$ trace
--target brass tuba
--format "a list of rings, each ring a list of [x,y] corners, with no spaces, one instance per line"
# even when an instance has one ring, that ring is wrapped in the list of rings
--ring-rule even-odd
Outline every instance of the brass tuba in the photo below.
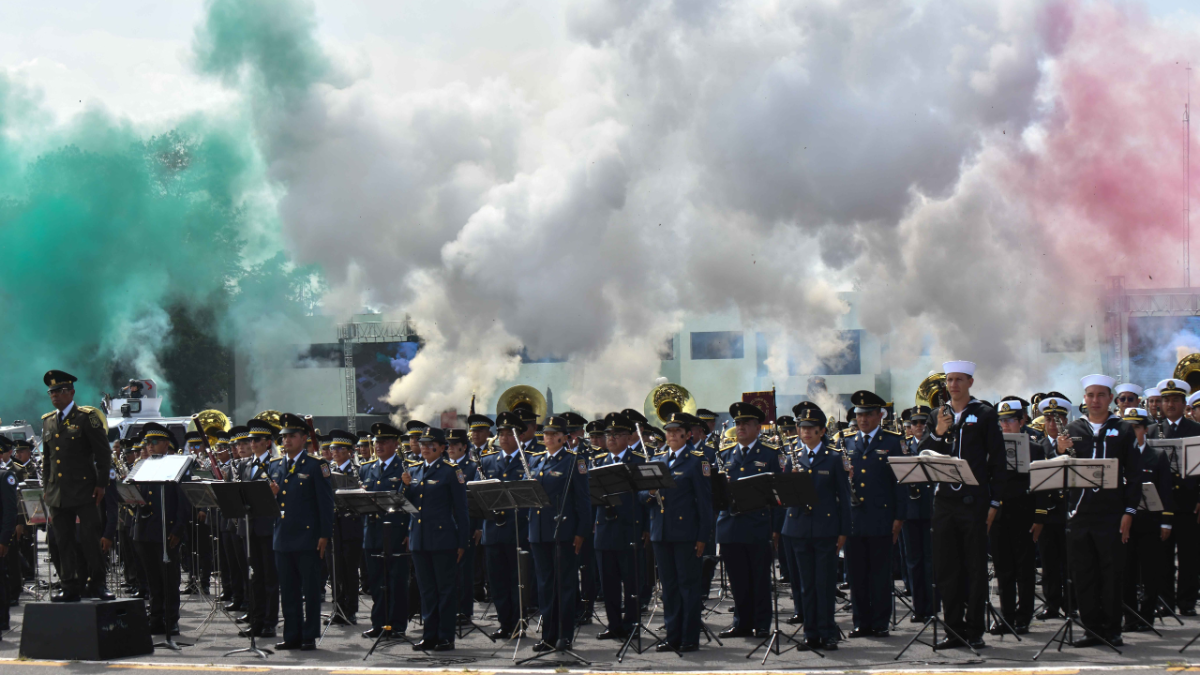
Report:
[[[1183,380],[1187,382],[1193,392],[1200,390],[1200,353],[1193,353],[1182,357],[1178,362],[1173,374],[1173,378]]]
[[[545,397],[536,389],[527,385],[516,385],[503,392],[497,402],[496,411],[497,415],[504,412],[510,412],[521,407],[531,409],[539,421],[547,414],[547,403]]]
[[[277,432],[282,428],[281,421],[281,412],[274,410],[266,410],[255,415],[253,419],[261,420],[266,422]]]
[[[196,415],[199,421],[200,429],[196,429],[197,424],[189,421],[187,428],[188,431],[201,431],[206,435],[211,446],[215,446],[217,442],[216,431],[228,431],[232,426],[231,422],[225,414],[217,410],[211,409],[202,411]]]
[[[945,383],[946,377],[944,373],[933,372],[929,374],[919,385],[916,391],[915,400],[916,405],[925,406],[934,409],[947,402],[949,398]]]
[[[663,383],[653,388],[648,394],[644,402],[644,413],[648,420],[657,427],[666,424],[674,413],[679,412],[695,415],[697,411],[696,399],[681,385],[670,383]]]

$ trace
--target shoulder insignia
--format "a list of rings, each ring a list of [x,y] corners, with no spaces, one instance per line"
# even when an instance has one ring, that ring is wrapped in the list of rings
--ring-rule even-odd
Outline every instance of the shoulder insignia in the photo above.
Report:
[[[57,411],[52,411],[43,415],[41,419],[46,419],[56,415]]]
[[[360,463],[360,467],[373,463],[378,461],[377,457],[372,459],[363,461]]]
[[[524,453],[528,456],[544,456],[542,455],[548,454],[544,451],[527,451]]]
[[[578,472],[582,475],[587,475],[587,462],[583,459],[579,459],[577,462]]]
[[[903,434],[889,429],[882,429],[883,432],[890,435],[899,437],[903,437]]]
[[[407,466],[417,466],[423,464],[423,460],[406,459],[405,462]]]
[[[574,451],[564,448],[563,451],[571,455],[575,455],[578,454]]]
[[[690,455],[691,454],[694,456],[702,458],[705,457],[704,453],[699,451],[691,451]]]
[[[761,444],[765,447],[777,451],[779,448],[779,446],[773,443],[765,441],[762,441]]]
[[[12,473],[8,473],[6,477],[7,483],[11,486],[15,486],[17,481],[16,481],[15,477]]]
[[[499,450],[497,450],[493,448],[494,449],[492,449],[481,454],[481,458],[484,457],[491,456],[499,453]]]
[[[701,463],[703,476],[709,477],[711,472],[710,467],[707,461],[702,461]]]
[[[455,468],[458,481],[461,484],[465,484],[466,480],[461,468]]]
[[[634,451],[632,454],[643,459],[644,459],[648,458],[646,454]]]

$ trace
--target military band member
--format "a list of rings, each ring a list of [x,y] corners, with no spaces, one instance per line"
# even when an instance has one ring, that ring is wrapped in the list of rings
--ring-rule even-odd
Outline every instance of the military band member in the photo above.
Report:
[[[87,579],[104,579],[104,565],[99,542],[100,531],[98,506],[103,499],[108,482],[111,459],[104,422],[96,409],[74,404],[74,375],[52,369],[43,376],[54,410],[42,417],[43,458],[41,474],[44,478],[44,503],[48,509],[61,563],[61,590],[50,599],[56,602],[75,602],[80,599]],[[87,590],[92,597],[109,600],[115,597],[102,586]],[[77,531],[83,559],[75,546]]]
[[[333,600],[345,618],[335,613],[330,620],[335,624],[357,623],[358,600],[360,581],[359,572],[363,548],[364,529],[362,516],[351,514],[338,514],[334,529],[333,556],[326,556],[336,562],[330,571],[335,577]],[[348,432],[340,429],[332,429],[329,434],[331,451],[334,461],[330,471],[357,479],[357,468],[352,461],[356,437]]]
[[[959,647],[964,640],[975,649],[983,647],[984,611],[987,600],[987,561],[988,531],[1000,507],[1005,478],[1005,447],[995,410],[970,394],[976,364],[966,361],[954,361],[943,364],[950,401],[950,412],[943,408],[937,411],[935,429],[920,447],[963,459],[967,462],[978,483],[974,486],[939,483],[935,491],[933,522],[933,543],[935,576],[942,603],[946,625],[959,636],[950,636],[938,644],[938,648]]]
[[[181,551],[188,574],[186,589],[187,594],[195,594],[202,591],[207,596],[210,591],[210,581],[212,565],[212,540],[206,512],[202,510],[192,510],[189,514],[189,524]],[[213,467],[204,449],[203,440],[204,436],[199,430],[185,432],[185,453],[191,456],[194,462],[193,467],[211,472]]]
[[[372,514],[364,517],[363,552],[367,565],[370,594],[373,602],[371,612],[371,628],[362,634],[364,638],[375,639],[383,635],[405,635],[409,610],[408,584],[409,572],[409,557],[404,554],[408,545],[410,518],[407,513],[398,510],[385,514]],[[371,431],[374,441],[376,459],[363,465],[362,485],[365,490],[375,492],[400,492],[403,486],[402,477],[405,471],[405,462],[398,454],[401,432],[390,424],[381,422],[373,425]]]
[[[698,409],[696,415],[685,418],[690,424],[689,436],[692,449],[703,453],[710,467],[717,467],[716,456],[720,446],[719,432],[714,431],[718,415],[708,409]],[[703,593],[706,600],[710,597],[712,583],[717,567],[716,526],[708,529],[708,537],[705,548],[709,559],[704,565],[701,572]]]
[[[146,504],[138,508],[134,537],[148,580],[150,598],[148,611],[151,634],[179,635],[180,610],[180,545],[186,535],[191,508],[178,483],[149,484],[142,491]],[[145,461],[155,461],[168,454],[173,454],[177,447],[175,439],[167,428],[155,422],[146,422],[142,434],[151,457]],[[163,539],[164,530],[168,536],[164,547]]]
[[[1032,533],[1035,520],[1036,498],[1029,490],[1029,474],[1010,470],[1001,496],[1002,506],[989,531],[993,565],[999,590],[1000,612],[1003,619],[1018,635],[1027,633],[1033,617],[1036,573],[1034,543]],[[1040,445],[1040,438],[1026,430],[1024,423],[1027,417],[1022,400],[1012,397],[999,403],[997,413],[1002,432],[1006,434],[1027,434],[1031,448]],[[1009,631],[1004,622],[996,622],[991,631],[995,635],[1003,635]]]
[[[777,518],[771,508],[734,515],[730,510],[721,511],[716,520],[717,535],[716,539],[729,577],[735,605],[734,625],[722,633],[720,637],[766,637],[770,632],[771,608],[771,582],[772,546],[777,548],[782,524],[782,510]],[[738,480],[763,473],[778,473],[784,470],[785,460],[778,449],[763,442],[760,436],[761,426],[767,417],[762,410],[750,403],[738,402],[731,406],[729,412],[736,425],[736,444],[722,453],[729,480]]]
[[[406,459],[405,463],[419,461],[421,456],[419,444],[419,440],[425,430],[429,425],[421,421],[413,419],[405,423],[407,445],[401,449],[402,459]]]
[[[361,430],[357,432],[357,442],[355,448],[357,455],[357,465],[360,466],[373,458],[373,451],[371,441],[370,432],[365,430]]]
[[[935,483],[917,483],[904,486],[901,512],[904,522],[902,536],[910,587],[913,615],[909,620],[914,623],[924,623],[937,612],[933,587],[932,519]],[[910,438],[904,440],[904,454],[915,455],[919,453],[919,445],[928,436],[928,421],[931,410],[928,406],[918,405],[911,409],[908,417]]]
[[[426,427],[420,439],[421,463],[402,474],[405,495],[418,509],[418,514],[411,519],[409,543],[419,588],[424,632],[422,640],[412,646],[415,651],[448,651],[454,649],[459,601],[456,592],[456,572],[458,563],[465,557],[471,526],[468,516],[466,478],[460,468],[444,459],[445,437],[441,429]]]
[[[688,443],[690,421],[681,413],[675,413],[665,426],[667,450],[660,459],[666,462],[676,486],[659,491],[641,492],[639,496],[649,512],[651,541],[661,584],[666,634],[664,642],[656,647],[657,651],[689,652],[698,650],[702,609],[701,562],[713,523],[711,467],[701,452],[694,450]]]
[[[544,451],[544,448],[538,437],[540,429],[537,423],[537,416],[532,409],[526,404],[518,404],[514,411],[519,415],[521,420],[525,425],[524,430],[520,433],[518,438],[524,452],[528,454],[537,454]]]
[[[815,404],[803,402],[792,408],[797,420],[799,436],[791,471],[811,475],[816,502],[810,506],[788,508],[782,531],[784,546],[791,549],[796,568],[792,583],[800,588],[804,625],[804,648],[837,650],[840,632],[834,620],[838,554],[846,543],[851,530],[851,497],[848,478],[840,452],[825,437],[827,418]]]
[[[599,557],[595,547],[594,537],[585,537],[584,547],[579,557],[580,590],[577,625],[590,625],[595,614],[595,602],[599,593],[600,581]],[[561,415],[567,424],[567,436],[566,449],[585,459],[590,469],[609,454],[606,445],[593,446],[584,437],[587,420],[577,413],[568,411]]]
[[[1118,384],[1114,389],[1115,400],[1117,407],[1117,414],[1122,417],[1127,409],[1138,407],[1143,391],[1141,387],[1137,385],[1129,383]]]
[[[491,451],[488,442],[492,435],[493,422],[488,416],[479,414],[469,416],[467,420],[469,441],[468,453],[472,460],[476,462],[477,466],[484,455]]]
[[[586,423],[585,431],[588,436],[591,446],[598,449],[607,447],[606,438],[606,424],[603,418]]]
[[[637,622],[640,607],[639,590],[635,585],[641,579],[635,579],[635,567],[641,559],[635,549],[646,527],[646,514],[633,493],[609,496],[610,505],[595,507],[595,558],[598,564],[608,629],[597,635],[598,639],[625,639]],[[632,450],[630,440],[633,424],[618,412],[606,416],[608,452],[596,465],[603,466],[618,464],[642,464],[647,461],[645,456]]]
[[[460,624],[470,623],[474,616],[475,570],[476,551],[482,536],[482,519],[471,518],[469,524],[466,552],[458,564],[456,580],[458,599],[457,610]],[[446,456],[462,473],[468,483],[479,479],[479,465],[468,453],[469,442],[467,429],[450,429],[445,431],[447,443]]]
[[[1182,475],[1178,470],[1173,470],[1174,477],[1172,531],[1164,547],[1163,556],[1166,582],[1161,587],[1163,598],[1169,607],[1177,607],[1181,616],[1196,616],[1196,604],[1200,589],[1200,527],[1196,524],[1200,508],[1197,497],[1200,492],[1200,478]],[[1162,419],[1147,432],[1150,438],[1176,439],[1200,436],[1200,424],[1185,417],[1186,398],[1191,390],[1187,382],[1177,379],[1166,379],[1157,384]],[[1176,577],[1176,558],[1178,558],[1178,577]]]
[[[268,517],[250,517],[248,533],[244,521],[239,523],[238,530],[248,541],[250,571],[249,582],[250,611],[245,618],[250,625],[238,635],[270,638],[275,637],[278,622],[280,597],[277,570],[273,545],[275,519]],[[250,456],[244,459],[239,477],[241,481],[269,481],[268,471],[272,456],[274,429],[267,421],[252,419],[247,422]]]
[[[1033,532],[1042,565],[1042,586],[1045,605],[1035,618],[1042,620],[1061,618],[1065,613],[1067,587],[1066,548],[1066,516],[1067,510],[1066,493],[1062,490],[1043,490],[1035,493],[1035,504]],[[1044,437],[1040,442],[1039,452],[1035,453],[1031,446],[1031,460],[1052,458],[1058,455],[1057,445],[1059,436],[1070,413],[1071,402],[1064,397],[1046,396],[1037,404],[1044,420]]]
[[[248,608],[249,582],[247,576],[248,562],[244,540],[238,536],[237,530],[240,519],[232,519],[221,516],[219,530],[221,553],[226,574],[227,584],[221,598],[226,603],[224,607],[226,611],[242,613]],[[245,450],[245,455],[249,457],[249,428],[243,425],[236,425],[229,430],[228,435],[231,458],[222,468],[225,480],[230,482],[236,480],[243,463],[241,445]]]
[[[14,554],[19,544],[18,526],[22,521],[18,504],[16,467],[9,465],[0,470],[0,578],[13,575],[8,566],[16,566],[15,575],[17,581],[16,596],[9,584],[0,584],[0,631],[10,630],[10,606],[14,606],[20,591],[20,558]],[[0,453],[9,454],[13,447],[13,442],[5,436],[0,435]]]
[[[490,635],[494,639],[508,639],[513,637],[521,618],[519,596],[522,584],[532,588],[534,580],[519,577],[517,547],[528,548],[528,515],[525,509],[498,512],[483,522],[482,543],[485,553],[488,584],[496,610],[499,628]],[[504,412],[497,416],[496,450],[483,456],[480,463],[481,478],[486,480],[515,481],[526,479],[525,463],[535,461],[531,456],[521,460],[517,436],[526,426],[515,412]]]
[[[1187,397],[1186,402],[1187,405],[1185,413],[1189,417],[1194,421],[1200,422],[1200,391],[1196,392],[1193,392]]]
[[[1162,563],[1162,545],[1171,533],[1173,479],[1168,456],[1159,448],[1150,447],[1147,441],[1147,431],[1151,423],[1146,409],[1136,407],[1124,409],[1123,420],[1132,427],[1136,437],[1135,444],[1138,464],[1129,479],[1139,485],[1152,484],[1159,497],[1161,508],[1151,509],[1144,496],[1134,516],[1128,543],[1125,547],[1125,569],[1123,601],[1125,612],[1124,630],[1130,632],[1150,631],[1159,604]],[[1138,590],[1139,580],[1142,588],[1141,603]]]
[[[871,391],[859,390],[851,396],[858,423],[858,433],[845,439],[841,458],[846,463],[850,482],[851,504],[851,532],[844,549],[849,574],[854,626],[848,637],[887,637],[889,633],[892,589],[891,550],[903,526],[901,500],[907,498],[907,488],[899,486],[888,461],[889,457],[903,456],[902,435],[880,427],[885,400]]]
[[[268,468],[272,488],[280,507],[280,518],[275,520],[273,542],[282,608],[284,640],[276,644],[277,649],[315,650],[321,626],[321,604],[323,593],[322,561],[332,534],[334,511],[329,466],[324,460],[307,454],[308,435],[304,420],[292,413],[285,413],[280,417],[281,427],[279,436],[284,457],[273,461]]]
[[[545,490],[550,502],[550,506],[529,510],[529,538],[537,578],[539,603],[542,616],[542,640],[532,648],[538,652],[570,648],[574,630],[578,589],[578,557],[582,550],[585,538],[592,535],[593,521],[589,489],[587,460],[565,449],[567,422],[562,417],[554,416],[547,419],[542,430],[546,453],[538,456],[532,468],[534,477]]]

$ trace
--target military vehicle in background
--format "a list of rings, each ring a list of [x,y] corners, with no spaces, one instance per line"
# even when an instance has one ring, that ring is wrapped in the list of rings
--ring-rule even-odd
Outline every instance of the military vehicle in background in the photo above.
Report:
[[[162,399],[157,384],[151,379],[130,380],[115,396],[103,395],[101,409],[107,417],[109,443],[121,439],[129,439],[139,435],[146,422],[156,422],[168,428],[181,448],[188,426],[191,421],[190,417],[166,417],[161,414]]]

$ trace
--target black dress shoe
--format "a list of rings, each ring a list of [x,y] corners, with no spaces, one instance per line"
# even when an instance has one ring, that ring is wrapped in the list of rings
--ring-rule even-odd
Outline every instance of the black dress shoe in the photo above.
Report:
[[[100,601],[108,601],[115,600],[116,598],[115,594],[111,593],[106,587],[102,586],[90,590],[90,596]]]
[[[823,651],[834,651],[838,649],[838,640],[835,638],[830,638],[823,641]]]
[[[803,623],[803,617],[798,614],[794,614],[786,620],[787,625],[799,625]]]
[[[340,615],[334,615],[329,619],[328,623],[336,625],[351,625],[351,622],[344,618]]]
[[[873,631],[871,636],[878,638],[886,638],[890,637],[890,632],[885,629],[883,630]]]
[[[238,636],[243,638],[256,637],[262,637],[256,629],[245,628],[238,631]]]
[[[556,643],[555,648],[559,650],[568,650],[572,648],[572,644],[571,640],[563,638],[564,639],[559,639]]]
[[[767,638],[771,636],[772,631],[768,630],[760,629],[755,629],[752,634],[752,637],[758,639],[763,639]]]
[[[257,637],[268,638],[273,638],[277,637],[276,628],[263,628],[258,631]]]
[[[998,622],[987,632],[990,634],[996,636],[1000,636],[1005,635],[1010,633],[1007,627],[1002,623]]]
[[[535,644],[531,649],[535,652],[544,652],[553,651],[554,647],[543,640]]]
[[[1107,638],[1108,643],[1115,647],[1123,646],[1124,642],[1122,636],[1118,634]]]
[[[1084,648],[1102,645],[1101,641],[1097,638],[1090,635],[1085,635],[1084,637],[1077,639],[1072,642],[1072,646],[1076,648]]]
[[[235,618],[235,622],[240,623],[247,623],[251,621],[251,616],[247,613]]]
[[[241,603],[231,601],[223,606],[225,611],[234,612],[243,611],[244,608],[242,607]]]
[[[301,642],[297,641],[285,641],[283,642],[279,642],[275,644],[275,650],[297,650],[301,648]]]
[[[428,651],[434,649],[436,645],[433,641],[423,639],[413,645],[413,651]]]
[[[628,633],[624,631],[610,628],[596,635],[598,640],[623,640],[628,637]]]
[[[946,649],[964,647],[965,643],[957,637],[949,636],[936,643],[934,647],[935,650],[942,649]]]
[[[913,615],[909,620],[910,623],[917,624],[922,624],[926,623],[929,619],[928,617]]]
[[[451,651],[455,649],[455,643],[450,641],[440,641],[433,649],[433,651],[441,652],[444,651]]]
[[[1048,608],[1038,612],[1034,617],[1039,620],[1050,620],[1063,618],[1062,613],[1056,608]]]
[[[857,638],[868,637],[872,635],[872,631],[868,629],[862,627],[858,627],[853,629],[848,635],[849,638]]]
[[[699,650],[699,644],[691,644],[689,645],[682,645],[679,650],[680,653],[684,653],[695,652]]]
[[[719,633],[718,637],[725,638],[733,638],[750,637],[752,633],[751,629],[735,628],[730,628]]]
[[[808,637],[804,639],[803,644],[809,649],[822,649],[824,642],[821,638],[817,637]]]
[[[61,591],[54,594],[51,598],[51,602],[61,603],[70,602],[79,602],[81,598],[80,594],[76,592]]]
[[[510,629],[500,628],[490,634],[489,637],[493,640],[505,640],[510,639],[515,629]]]
[[[1015,634],[1020,635],[1024,635],[1029,633],[1030,627],[1028,623],[1022,623],[1014,626],[1014,630]]]
[[[1193,607],[1184,607],[1179,609],[1178,614],[1182,616],[1192,617],[1197,615],[1197,610]]]
[[[655,651],[660,653],[669,652],[675,652],[680,651],[680,648],[665,642],[659,644],[655,647]]]
[[[315,640],[306,640],[301,642],[300,651],[312,651],[317,649],[316,645]]]
[[[368,630],[361,633],[362,637],[368,639],[375,639],[381,636],[385,631],[381,628],[372,628]]]
[[[983,649],[987,647],[987,645],[981,636],[980,638],[969,639],[967,642],[968,646],[976,650]]]

